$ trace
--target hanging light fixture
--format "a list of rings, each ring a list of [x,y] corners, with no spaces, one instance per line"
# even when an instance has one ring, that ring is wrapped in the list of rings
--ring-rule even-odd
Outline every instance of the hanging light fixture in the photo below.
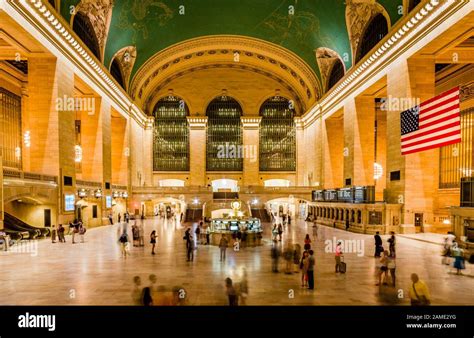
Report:
[[[31,136],[30,131],[26,131],[24,134],[24,141],[25,147],[29,148],[31,145]]]
[[[375,163],[374,164],[374,179],[377,180],[381,178],[383,174],[383,168],[381,164]]]
[[[82,162],[82,147],[80,145],[76,145],[75,148],[75,162],[78,163]]]

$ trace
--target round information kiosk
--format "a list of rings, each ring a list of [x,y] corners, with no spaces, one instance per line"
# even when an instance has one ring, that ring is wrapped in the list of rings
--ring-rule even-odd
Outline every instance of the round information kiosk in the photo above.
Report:
[[[223,235],[227,238],[229,244],[239,241],[242,246],[256,246],[261,245],[261,241],[263,229],[260,220],[251,216],[250,206],[246,203],[240,200],[218,201],[207,202],[203,207],[203,211],[205,219],[210,230],[210,245],[218,245]]]

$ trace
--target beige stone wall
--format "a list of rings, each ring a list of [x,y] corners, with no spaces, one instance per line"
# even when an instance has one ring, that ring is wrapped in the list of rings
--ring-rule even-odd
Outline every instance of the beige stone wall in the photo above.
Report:
[[[128,179],[128,159],[125,153],[125,148],[127,144],[127,120],[122,117],[116,116],[112,116],[111,127],[111,144],[112,178],[112,183],[120,185],[127,185]]]
[[[206,132],[205,127],[191,126],[189,134],[190,150],[190,184],[195,186],[200,185],[202,186],[207,185],[206,176]]]
[[[247,126],[244,122],[243,133],[243,143],[244,149],[250,149],[246,155],[244,152],[243,167],[243,174],[242,172],[243,180],[243,185],[258,185],[259,165],[259,133],[258,124]]]
[[[343,117],[339,116],[340,117],[332,117],[323,121],[323,157],[324,161],[323,168],[323,187],[326,189],[335,188],[339,188],[343,186],[343,166],[344,162],[343,149],[344,148]]]
[[[57,215],[58,213],[56,204],[46,204],[36,205],[24,203],[20,203],[16,201],[9,203],[5,204],[5,212],[6,212],[18,218],[24,222],[30,225],[37,227],[44,227],[44,210],[47,209],[51,210],[51,225],[57,225],[58,220]]]
[[[375,181],[375,187],[376,201],[383,201],[384,197],[384,191],[386,187],[387,173],[386,159],[387,137],[387,122],[386,111],[376,110],[377,126],[377,138],[376,157],[375,161],[382,166],[382,174],[381,178]]]

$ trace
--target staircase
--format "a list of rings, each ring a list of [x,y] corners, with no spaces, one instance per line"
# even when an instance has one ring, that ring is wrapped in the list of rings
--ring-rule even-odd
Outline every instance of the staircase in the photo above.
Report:
[[[252,214],[252,217],[260,219],[261,222],[263,223],[267,223],[271,222],[271,221],[270,217],[265,209],[253,209],[251,210]]]
[[[188,222],[198,222],[202,220],[202,209],[188,209],[186,210],[186,214],[185,221]]]

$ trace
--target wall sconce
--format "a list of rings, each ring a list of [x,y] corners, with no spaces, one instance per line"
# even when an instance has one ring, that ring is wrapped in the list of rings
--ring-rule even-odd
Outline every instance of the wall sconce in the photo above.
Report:
[[[374,163],[374,179],[377,180],[381,178],[383,174],[383,168],[380,164],[376,163]]]
[[[127,192],[123,192],[122,197],[124,198],[128,198],[128,193]]]
[[[94,195],[97,199],[98,198],[102,197],[102,193],[101,189],[99,189],[95,191]]]
[[[16,147],[15,150],[15,156],[17,160],[20,160],[21,158],[21,149],[20,147]]]
[[[31,145],[31,138],[30,131],[26,131],[24,134],[24,143],[27,148],[29,148]]]
[[[113,197],[116,198],[121,197],[121,193],[117,191],[114,191],[113,193]]]
[[[75,148],[75,162],[78,163],[82,162],[82,147],[80,145],[76,145]]]
[[[84,189],[80,189],[78,192],[78,196],[81,198],[83,198],[87,197],[87,191]]]

